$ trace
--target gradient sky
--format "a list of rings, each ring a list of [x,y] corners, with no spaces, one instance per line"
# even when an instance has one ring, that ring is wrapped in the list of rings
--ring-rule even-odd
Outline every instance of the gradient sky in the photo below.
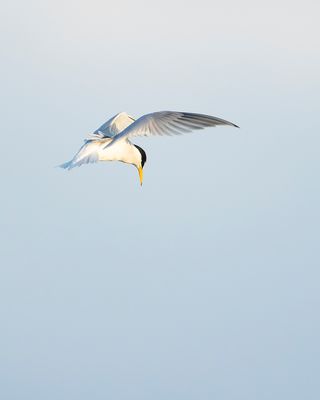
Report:
[[[0,398],[7,400],[151,400],[265,400],[316,400],[320,399],[320,333],[319,176],[320,4],[315,1],[236,1],[212,2],[164,1],[156,3],[141,1],[17,1],[2,2],[0,43],[2,58],[1,66],[2,152],[0,319]],[[142,189],[135,168],[117,162],[86,166],[68,172],[53,167],[71,158],[87,134],[117,112],[126,111],[136,117],[156,110],[179,110],[211,114],[237,123],[242,129],[220,127],[180,137],[138,139],[148,156]]]

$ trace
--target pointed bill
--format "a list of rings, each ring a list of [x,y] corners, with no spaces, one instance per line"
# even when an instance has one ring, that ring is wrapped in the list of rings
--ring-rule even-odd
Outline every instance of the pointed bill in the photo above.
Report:
[[[140,181],[140,185],[142,186],[143,180],[143,170],[141,166],[139,167],[138,168],[139,177]]]

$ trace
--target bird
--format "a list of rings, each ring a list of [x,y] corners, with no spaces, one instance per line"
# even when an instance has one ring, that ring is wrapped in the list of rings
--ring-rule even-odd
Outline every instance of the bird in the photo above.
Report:
[[[209,127],[213,127],[221,125],[232,126],[238,128],[240,127],[235,124],[220,118],[208,115],[188,112],[168,111],[159,111],[143,115],[137,120],[125,112],[121,112],[117,114],[103,124],[97,129],[88,135],[82,146],[71,160],[60,165],[60,167],[69,170],[84,164],[94,163],[102,161],[118,161],[133,165],[137,168],[141,186],[143,182],[143,169],[147,159],[146,153],[142,148],[131,141],[134,137],[148,136],[177,135]]]

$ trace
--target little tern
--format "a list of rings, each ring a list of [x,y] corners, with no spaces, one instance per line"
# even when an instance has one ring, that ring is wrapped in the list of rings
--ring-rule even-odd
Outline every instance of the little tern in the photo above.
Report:
[[[215,117],[207,115],[194,113],[170,111],[161,111],[144,115],[136,120],[125,112],[121,112],[113,117],[88,136],[84,144],[70,161],[59,166],[68,170],[89,163],[93,163],[101,161],[118,161],[133,165],[137,168],[141,186],[143,181],[143,168],[147,158],[145,151],[140,147],[132,143],[130,139],[141,136],[168,135],[176,135],[193,131],[209,127],[214,127],[220,125],[238,126],[228,121]]]

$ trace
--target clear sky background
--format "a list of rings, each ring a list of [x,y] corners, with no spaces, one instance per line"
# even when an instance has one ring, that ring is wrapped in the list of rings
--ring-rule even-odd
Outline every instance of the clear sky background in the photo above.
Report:
[[[319,1],[164,1],[155,3],[144,1],[10,1],[1,4],[1,177],[0,398],[6,400],[151,400],[229,400],[300,399],[316,400],[320,398],[319,236],[320,232],[319,136],[320,38]],[[148,156],[142,189],[135,168],[117,162],[86,166],[68,172],[53,167],[71,158],[87,134],[117,112],[126,111],[136,117],[156,110],[179,110],[211,114],[239,124],[240,130],[224,126],[180,137],[138,139]]]

